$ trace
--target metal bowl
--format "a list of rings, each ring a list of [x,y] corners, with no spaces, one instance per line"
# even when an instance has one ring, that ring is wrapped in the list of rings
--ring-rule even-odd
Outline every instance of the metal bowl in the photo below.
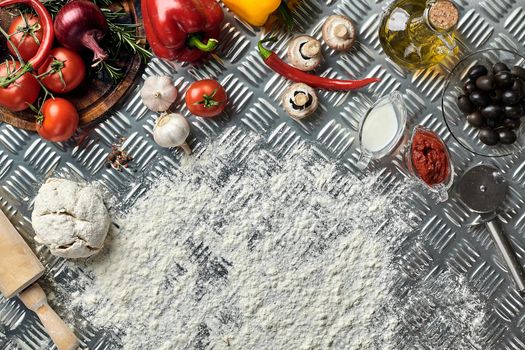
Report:
[[[503,62],[510,68],[516,65],[525,67],[525,57],[518,53],[510,50],[498,48],[481,50],[471,54],[462,59],[452,70],[448,76],[442,97],[442,111],[446,126],[455,140],[467,150],[477,155],[488,157],[501,157],[511,155],[520,152],[525,146],[525,137],[523,123],[517,131],[516,129],[517,141],[511,145],[504,145],[500,144],[493,146],[489,146],[482,143],[478,138],[478,129],[469,125],[467,121],[465,113],[459,110],[457,103],[457,99],[462,93],[462,87],[468,79],[467,74],[470,68],[478,63],[486,66],[490,70],[494,63],[499,62]]]

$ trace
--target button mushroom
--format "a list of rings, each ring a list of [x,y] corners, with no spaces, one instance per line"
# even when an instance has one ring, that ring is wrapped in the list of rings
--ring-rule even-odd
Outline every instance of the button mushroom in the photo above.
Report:
[[[298,120],[310,115],[318,108],[318,98],[314,89],[303,83],[294,83],[286,89],[283,95],[282,100],[284,108],[291,117]]]
[[[321,52],[321,43],[313,37],[306,35],[300,35],[290,40],[288,48],[288,60],[292,66],[303,71],[309,71],[314,69],[320,65],[323,58]]]
[[[339,15],[332,15],[327,18],[322,29],[322,36],[327,45],[334,50],[339,51],[347,51],[351,49],[355,42],[356,36],[356,28],[353,22],[347,17]]]

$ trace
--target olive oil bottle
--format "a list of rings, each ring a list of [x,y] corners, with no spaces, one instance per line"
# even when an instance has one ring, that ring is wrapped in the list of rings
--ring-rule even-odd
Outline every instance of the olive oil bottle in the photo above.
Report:
[[[459,19],[459,11],[452,1],[446,0],[395,0],[384,12],[380,23],[379,36],[380,42],[385,54],[398,64],[410,69],[427,68],[437,64],[452,55],[457,54],[458,50],[454,32]]]

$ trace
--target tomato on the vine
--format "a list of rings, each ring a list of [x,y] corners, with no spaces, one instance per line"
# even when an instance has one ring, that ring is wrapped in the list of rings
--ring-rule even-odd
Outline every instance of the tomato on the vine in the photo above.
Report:
[[[45,139],[54,142],[60,142],[65,141],[71,137],[77,129],[79,121],[79,115],[74,105],[66,99],[56,97],[58,98],[51,98],[46,100],[42,106],[40,113],[38,117],[37,130],[40,136]]]
[[[35,56],[38,50],[43,36],[43,30],[38,17],[30,14],[24,14],[15,18],[11,23],[7,32],[10,38],[10,43],[8,43],[8,48],[10,52],[15,58],[17,57],[13,46],[16,47],[22,59],[26,62]]]
[[[42,84],[48,89],[53,92],[60,93],[66,93],[72,91],[81,84],[85,77],[86,73],[85,64],[80,55],[73,51],[62,47],[58,47],[51,50],[47,59],[38,71]]]
[[[228,100],[226,92],[223,86],[222,86],[216,80],[208,79],[197,81],[191,84],[186,93],[185,101],[188,108],[191,113],[197,116],[204,117],[213,117],[219,115],[225,108]]]
[[[16,61],[7,61],[0,64],[0,104],[11,111],[21,111],[26,109],[36,101],[40,93],[41,87],[36,78],[29,72],[27,72],[20,77],[14,80],[13,73],[20,68],[20,63]]]

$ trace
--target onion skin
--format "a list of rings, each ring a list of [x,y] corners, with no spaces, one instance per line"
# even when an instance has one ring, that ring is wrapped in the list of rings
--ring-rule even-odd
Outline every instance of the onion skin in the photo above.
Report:
[[[93,51],[94,55],[93,61],[97,62],[105,60],[108,56],[107,52],[99,46],[98,42],[104,37],[108,29],[108,25],[105,17],[100,8],[92,2],[88,0],[73,0],[65,5],[57,14],[54,23],[55,36],[62,45],[67,48],[77,52],[81,52],[87,49]]]

